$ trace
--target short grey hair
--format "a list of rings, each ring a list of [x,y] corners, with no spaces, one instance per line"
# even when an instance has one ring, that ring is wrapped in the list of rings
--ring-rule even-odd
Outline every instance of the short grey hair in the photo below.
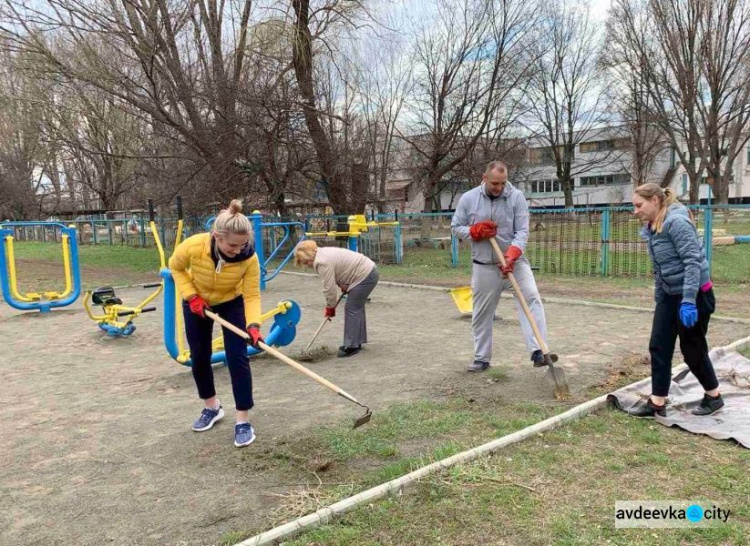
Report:
[[[489,173],[493,170],[497,170],[502,171],[507,173],[508,171],[507,165],[503,161],[495,160],[487,164],[485,171],[485,173]]]

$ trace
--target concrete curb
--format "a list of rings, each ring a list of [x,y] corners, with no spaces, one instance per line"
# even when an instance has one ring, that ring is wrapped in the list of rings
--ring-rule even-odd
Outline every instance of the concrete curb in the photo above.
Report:
[[[364,505],[391,495],[401,493],[404,488],[431,474],[461,463],[471,462],[484,455],[488,455],[501,449],[580,418],[606,405],[608,395],[605,394],[524,429],[439,461],[430,464],[403,476],[367,490],[312,513],[240,542],[234,546],[258,546],[277,543],[279,541],[290,538],[301,532],[330,522],[337,517]],[[712,359],[719,358],[727,353],[750,347],[750,335],[723,347],[713,348],[710,353]],[[648,377],[631,384],[630,388],[649,384],[652,378]],[[684,363],[672,369],[673,376],[688,368]]]

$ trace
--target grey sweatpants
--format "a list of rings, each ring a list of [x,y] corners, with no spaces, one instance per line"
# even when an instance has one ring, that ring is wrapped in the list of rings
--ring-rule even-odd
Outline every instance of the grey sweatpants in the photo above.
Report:
[[[502,293],[504,289],[514,291],[508,278],[504,278],[497,266],[473,264],[471,282],[473,297],[472,327],[475,349],[475,361],[490,362],[492,354],[493,318]],[[547,337],[546,323],[544,310],[530,265],[525,259],[519,259],[515,264],[513,273],[520,288],[523,296],[545,341]],[[530,353],[540,348],[530,325],[519,302],[515,300],[516,307],[526,345]]]
[[[367,336],[365,307],[367,299],[377,284],[379,279],[379,273],[377,267],[374,267],[370,274],[360,283],[348,291],[345,309],[344,342],[344,347],[358,347],[362,344],[367,342]]]

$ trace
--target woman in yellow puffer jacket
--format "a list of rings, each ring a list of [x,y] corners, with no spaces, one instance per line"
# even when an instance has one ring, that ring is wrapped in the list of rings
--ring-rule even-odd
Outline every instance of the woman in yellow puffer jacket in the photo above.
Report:
[[[204,315],[207,308],[236,326],[247,330],[255,348],[263,340],[260,333],[261,309],[260,286],[260,265],[251,242],[253,230],[250,221],[241,213],[242,203],[234,199],[227,209],[222,210],[216,218],[211,232],[194,235],[180,243],[168,263],[182,298],[186,334],[191,353],[193,375],[199,395],[205,406],[192,428],[196,433],[208,430],[225,415],[216,394],[211,361],[213,320]],[[245,447],[255,440],[254,430],[248,419],[248,411],[253,407],[252,382],[246,340],[223,328],[224,344],[236,406],[235,447]]]

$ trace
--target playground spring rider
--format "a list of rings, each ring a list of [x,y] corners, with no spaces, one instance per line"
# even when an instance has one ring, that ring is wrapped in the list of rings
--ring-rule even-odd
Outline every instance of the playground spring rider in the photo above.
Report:
[[[81,288],[77,235],[74,227],[67,227],[61,223],[49,222],[8,222],[0,225],[0,285],[3,297],[7,303],[15,309],[24,310],[38,310],[43,313],[47,313],[53,308],[67,306],[74,302],[80,294]],[[40,226],[44,229],[51,228],[55,230],[59,229],[61,233],[65,282],[65,290],[61,293],[53,291],[19,293],[13,242],[15,228],[35,227]]]
[[[114,288],[110,287],[100,287],[92,292],[87,291],[84,300],[84,306],[89,317],[97,322],[100,329],[104,331],[109,335],[115,337],[127,337],[135,331],[136,327],[132,321],[142,313],[156,311],[156,306],[145,307],[160,295],[163,289],[163,282],[142,284],[142,288],[156,288],[155,291],[134,307],[124,306],[122,300],[116,296]],[[160,258],[160,266],[165,268],[165,260],[155,223],[155,218],[153,202],[149,199],[149,227],[155,239]],[[93,313],[89,304],[90,301],[102,307],[103,314],[97,315]],[[178,212],[181,217],[181,198],[177,198]]]

